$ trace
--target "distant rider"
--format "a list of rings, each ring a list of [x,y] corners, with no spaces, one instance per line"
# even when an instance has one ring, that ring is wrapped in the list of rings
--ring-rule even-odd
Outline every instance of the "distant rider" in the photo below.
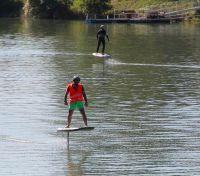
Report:
[[[109,38],[107,34],[105,28],[104,30],[104,25],[101,25],[99,30],[98,31],[96,36],[97,36],[98,43],[96,51],[98,54],[99,48],[102,42],[103,47],[102,48],[102,53],[104,56],[105,44],[105,38],[106,36],[109,42]]]
[[[71,124],[72,116],[75,109],[79,109],[80,112],[83,118],[83,119],[85,126],[88,126],[87,121],[87,119],[84,107],[84,101],[86,107],[88,106],[87,97],[83,86],[80,82],[80,77],[78,76],[74,76],[73,79],[73,83],[67,85],[66,90],[64,101],[65,105],[68,105],[67,99],[69,98],[69,108],[68,119],[66,127],[69,128]]]

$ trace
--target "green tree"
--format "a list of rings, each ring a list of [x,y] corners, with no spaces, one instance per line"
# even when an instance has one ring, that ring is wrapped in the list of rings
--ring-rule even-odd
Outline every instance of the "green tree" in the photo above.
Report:
[[[112,7],[110,1],[111,0],[75,0],[73,4],[73,9],[80,13],[80,12],[85,15],[87,14],[91,14],[104,15],[108,10],[112,9]]]
[[[70,6],[72,2],[71,0],[27,0],[26,4],[24,10],[25,8],[25,15],[27,16],[43,18],[68,18],[69,15],[70,17],[69,12]]]
[[[20,16],[21,11],[23,6],[23,2],[20,0],[0,0],[0,16]]]
[[[84,6],[85,5],[84,11],[85,9],[85,13],[89,14],[93,14],[102,15],[106,13],[106,12],[112,8],[110,4],[110,0],[84,0],[85,2]]]

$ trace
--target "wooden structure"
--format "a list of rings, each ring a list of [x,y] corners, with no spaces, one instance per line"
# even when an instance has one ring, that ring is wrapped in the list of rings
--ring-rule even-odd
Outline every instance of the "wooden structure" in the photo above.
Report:
[[[112,18],[108,18],[110,17],[108,16],[105,18],[101,18],[97,19],[96,17],[94,18],[89,19],[89,18],[86,19],[86,23],[163,23],[180,22],[184,20],[185,20],[186,14],[187,13],[193,11],[199,11],[200,9],[200,0],[195,1],[197,2],[191,2],[186,4],[182,4],[178,5],[178,2],[174,3],[168,7],[158,8],[153,7],[150,9],[140,10],[143,12],[138,12],[138,13],[134,10],[130,10],[118,11],[114,10],[114,13]],[[144,13],[143,14],[143,15],[140,14]]]

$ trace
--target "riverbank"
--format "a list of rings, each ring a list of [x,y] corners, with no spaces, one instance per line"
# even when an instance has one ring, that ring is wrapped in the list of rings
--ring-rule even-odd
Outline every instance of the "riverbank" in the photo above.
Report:
[[[48,2],[44,1],[40,1],[28,0],[30,1],[23,0],[19,0],[13,1],[7,0],[9,1],[0,2],[0,17],[23,17],[35,18],[58,19],[85,19],[85,16],[89,16],[89,19],[93,19],[108,18],[105,16],[110,16],[111,19],[115,12],[121,12],[120,16],[123,18],[130,18],[131,14],[125,12],[129,11],[133,11],[137,12],[139,17],[143,17],[148,14],[154,12],[161,11],[165,12],[171,9],[176,11],[185,8],[191,7],[191,4],[199,3],[199,1],[197,0],[190,1],[186,0],[182,1],[176,1],[168,0],[164,2],[160,0],[147,0],[149,1],[139,0],[141,1],[135,0],[134,2],[129,0],[127,1],[123,1],[111,0],[111,9],[102,11],[103,12],[98,12],[98,6],[101,4],[93,4],[94,9],[92,11],[90,7],[90,9],[84,10],[84,8],[81,9],[81,5],[76,0],[72,3],[68,3],[63,1],[57,1],[53,4],[49,4]],[[195,10],[197,11],[189,12],[192,18],[197,15],[200,14],[199,10]],[[188,15],[188,12],[185,14]]]

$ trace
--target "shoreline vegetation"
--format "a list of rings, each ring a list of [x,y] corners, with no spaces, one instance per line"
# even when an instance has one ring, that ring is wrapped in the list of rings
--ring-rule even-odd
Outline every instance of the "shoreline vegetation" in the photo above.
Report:
[[[114,17],[114,12],[133,11],[140,13],[144,15],[148,13],[148,11],[157,11],[157,10],[170,8],[176,10],[180,7],[186,8],[187,4],[196,3],[200,6],[200,0],[165,0],[163,4],[163,0],[104,0],[4,0],[0,2],[0,17],[25,17],[29,18],[58,19],[85,19],[86,17],[97,18],[102,18],[106,16]],[[200,10],[198,9],[191,12],[186,12],[185,15],[190,16],[195,21],[199,21]]]

